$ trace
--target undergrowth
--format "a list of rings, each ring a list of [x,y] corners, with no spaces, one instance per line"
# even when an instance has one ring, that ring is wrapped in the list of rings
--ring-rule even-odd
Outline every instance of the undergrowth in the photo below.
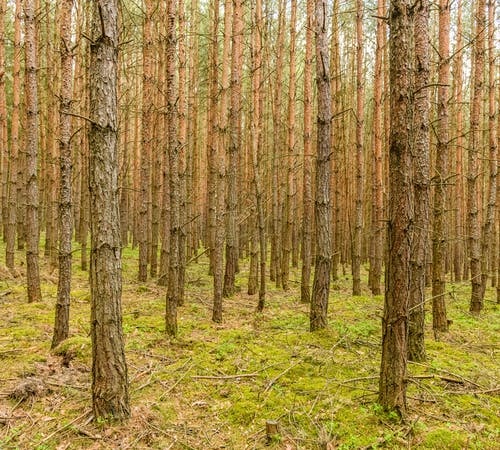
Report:
[[[256,314],[256,297],[246,295],[246,263],[237,280],[241,292],[224,302],[224,324],[211,323],[211,281],[205,256],[188,267],[185,305],[179,309],[179,337],[171,341],[164,335],[165,289],[157,286],[154,281],[136,282],[136,251],[124,249],[123,320],[129,373],[132,416],[127,424],[92,423],[90,392],[91,349],[89,335],[90,298],[86,273],[78,269],[79,252],[74,253],[71,317],[71,338],[50,353],[57,274],[42,262],[43,301],[27,304],[22,265],[16,278],[1,267],[0,302],[3,318],[0,324],[0,448],[39,449],[93,448],[151,449],[255,449],[259,448],[308,449],[412,448],[419,449],[500,449],[500,311],[491,288],[487,293],[484,313],[477,319],[468,313],[469,288],[466,283],[450,285],[448,300],[449,319],[453,321],[450,332],[437,341],[432,338],[429,305],[427,305],[427,361],[422,364],[409,363],[408,394],[409,414],[404,423],[385,413],[376,403],[380,354],[380,322],[384,298],[369,295],[350,297],[350,278],[338,279],[330,297],[329,328],[312,334],[308,330],[308,307],[299,303],[299,269],[292,270],[292,289],[284,293],[269,282],[265,312]],[[279,434],[266,443],[265,420],[278,420]]]

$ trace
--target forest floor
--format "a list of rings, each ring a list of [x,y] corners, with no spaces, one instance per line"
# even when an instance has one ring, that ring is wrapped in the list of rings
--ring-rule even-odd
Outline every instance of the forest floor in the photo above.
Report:
[[[265,312],[255,313],[257,298],[246,294],[246,266],[238,276],[241,293],[224,301],[224,324],[211,323],[211,279],[208,275],[205,255],[188,268],[185,306],[179,308],[179,338],[171,341],[164,336],[165,289],[152,282],[136,282],[137,252],[125,248],[123,256],[123,318],[130,383],[132,417],[128,423],[117,425],[92,422],[90,391],[91,348],[89,334],[89,290],[86,273],[78,269],[79,254],[75,251],[71,314],[71,338],[53,354],[50,349],[58,274],[42,265],[43,302],[28,304],[22,268],[16,278],[0,265],[0,308],[3,318],[0,324],[0,449],[222,449],[330,449],[410,448],[447,449],[500,449],[500,305],[496,305],[493,289],[487,291],[485,310],[479,319],[468,314],[469,287],[465,284],[449,284],[448,311],[452,323],[450,332],[439,341],[434,340],[427,313],[427,363],[409,365],[408,403],[410,413],[404,424],[384,413],[376,403],[380,355],[382,296],[350,296],[350,276],[345,276],[331,287],[328,330],[314,333],[308,332],[308,306],[299,302],[299,270],[292,271],[292,287],[286,294],[269,283]],[[279,434],[266,444],[265,420],[278,420]]]

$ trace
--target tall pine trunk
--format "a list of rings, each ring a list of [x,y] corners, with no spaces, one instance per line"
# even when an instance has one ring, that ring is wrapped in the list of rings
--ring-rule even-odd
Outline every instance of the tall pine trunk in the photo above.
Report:
[[[316,181],[315,215],[316,229],[316,246],[315,269],[310,312],[310,327],[311,331],[325,328],[327,324],[328,301],[330,285],[331,255],[330,206],[330,195],[329,188],[330,182],[331,108],[329,66],[327,12],[327,0],[316,0],[315,6],[316,58],[316,82],[318,94],[317,117],[317,138]]]
[[[117,86],[118,74],[117,70],[118,48],[118,0],[97,0],[93,2],[92,15],[92,41],[90,59],[90,127],[89,134],[90,156],[89,184],[90,188],[91,255],[90,264],[92,364],[92,394],[94,418],[123,420],[130,415],[127,367],[125,358],[122,325],[121,300],[122,283],[121,274],[121,249],[118,186],[118,166],[117,143],[118,126],[117,113]]]
[[[26,73],[25,80],[26,122],[26,229],[26,249],[27,281],[28,302],[36,302],[41,300],[40,276],[39,271],[39,237],[40,231],[38,209],[39,204],[38,181],[38,101],[37,78],[37,48],[35,9],[35,0],[26,0],[24,9],[25,21],[25,69]]]
[[[412,107],[411,92],[412,62],[413,50],[411,45],[413,24],[411,0],[394,0],[389,11],[390,37],[390,77],[391,95],[390,102],[389,189],[388,233],[388,257],[386,267],[386,291],[382,324],[382,353],[379,386],[379,402],[386,410],[394,411],[403,417],[406,412],[406,379],[408,326],[407,321],[410,281],[410,271],[413,212],[413,190],[411,172],[412,155],[411,150],[411,127]]]
[[[53,339],[52,344],[53,348],[69,336],[69,319],[71,284],[73,215],[72,208],[72,153],[70,145],[71,133],[71,118],[69,114],[71,105],[72,83],[72,63],[71,40],[72,12],[73,0],[65,0],[61,3],[60,36],[61,80],[59,114],[59,140],[60,162],[59,211],[59,266],[58,289]]]

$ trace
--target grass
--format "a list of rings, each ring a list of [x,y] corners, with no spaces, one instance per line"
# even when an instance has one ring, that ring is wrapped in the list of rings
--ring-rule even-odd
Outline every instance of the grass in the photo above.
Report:
[[[431,339],[430,310],[427,319],[427,363],[408,365],[411,378],[408,387],[409,418],[401,424],[376,404],[380,349],[380,321],[383,305],[383,297],[350,296],[350,278],[343,277],[330,296],[329,328],[320,332],[308,333],[308,306],[300,304],[297,281],[286,294],[269,283],[266,308],[262,314],[255,313],[257,298],[246,294],[246,263],[237,280],[242,292],[224,301],[224,324],[211,323],[211,281],[207,274],[207,259],[203,257],[188,268],[185,306],[179,309],[179,337],[173,341],[166,338],[164,331],[165,290],[153,282],[136,282],[136,251],[124,250],[123,318],[130,383],[132,417],[126,425],[89,422],[91,350],[88,336],[90,308],[87,274],[77,267],[78,255],[76,251],[72,291],[71,338],[51,354],[50,349],[57,276],[42,262],[43,301],[27,305],[22,267],[17,278],[1,267],[0,302],[3,318],[0,324],[0,448],[39,449],[93,448],[154,449],[256,449],[260,448],[295,449],[337,448],[498,449],[500,440],[500,311],[491,288],[487,291],[485,312],[477,319],[468,313],[469,287],[465,284],[449,285],[453,292],[448,299],[449,318],[453,321],[451,331],[438,342]],[[44,388],[25,401],[8,395],[25,382],[34,379],[42,380]],[[265,420],[278,420],[280,433],[266,444]],[[69,368],[61,364],[64,355],[70,355]],[[300,271],[292,269],[292,280],[300,280]]]

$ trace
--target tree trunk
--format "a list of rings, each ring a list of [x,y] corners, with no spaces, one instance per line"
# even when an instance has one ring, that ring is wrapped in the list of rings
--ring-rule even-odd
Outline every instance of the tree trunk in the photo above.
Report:
[[[355,218],[353,240],[352,268],[353,282],[353,296],[361,295],[361,279],[360,275],[361,261],[363,219],[364,173],[363,141],[364,137],[364,94],[363,71],[363,4],[362,0],[356,0],[356,40],[357,44],[356,53],[356,181]]]
[[[7,200],[8,202],[8,174],[9,152],[9,146],[7,126],[7,113],[5,81],[5,19],[7,7],[6,2],[1,2],[0,5],[0,144],[1,148],[0,155],[0,203],[2,235],[4,243],[6,239],[8,211]]]
[[[455,173],[456,177],[455,192],[456,203],[455,226],[455,234],[453,254],[454,277],[455,281],[462,281],[464,276],[463,272],[464,266],[464,236],[463,215],[464,209],[463,168],[463,114],[462,101],[463,97],[462,78],[462,72],[463,56],[460,50],[462,47],[462,1],[458,0],[457,29],[455,50],[453,79],[454,85],[455,112],[456,138],[455,153],[456,157],[455,164]]]
[[[379,402],[385,409],[393,411],[403,417],[406,412],[406,377],[407,355],[407,320],[410,283],[410,270],[413,214],[413,189],[411,175],[411,165],[412,161],[410,128],[412,113],[411,93],[412,49],[412,13],[410,0],[393,0],[389,14],[390,34],[390,66],[391,110],[389,177],[388,256],[386,267],[386,290],[382,328],[382,354],[379,387]]]
[[[25,93],[27,121],[26,126],[26,253],[28,302],[37,302],[41,300],[40,276],[39,271],[39,249],[38,182],[37,173],[38,151],[38,103],[37,80],[37,48],[35,13],[35,0],[25,0],[24,12],[25,16]]]
[[[437,143],[435,168],[434,209],[432,247],[432,284],[433,328],[435,334],[448,331],[448,324],[446,315],[445,292],[445,252],[446,248],[445,227],[447,218],[446,209],[446,188],[448,168],[449,139],[448,128],[448,112],[449,54],[450,10],[449,0],[440,0],[439,11],[439,60],[437,112],[438,118],[436,135]]]
[[[383,193],[384,186],[383,179],[383,154],[382,150],[383,146],[382,125],[382,87],[383,78],[382,67],[383,45],[385,26],[381,18],[385,16],[385,0],[377,0],[377,16],[381,19],[377,19],[376,39],[374,85],[373,139],[373,159],[372,182],[372,200],[371,223],[372,231],[371,236],[369,286],[373,295],[380,295],[381,291],[380,282],[382,271],[384,240],[384,216]]]
[[[139,214],[138,241],[139,247],[139,272],[138,277],[139,281],[143,282],[147,280],[148,256],[149,249],[148,246],[148,231],[150,220],[151,199],[150,194],[151,160],[153,136],[153,91],[154,83],[153,76],[154,72],[153,49],[153,27],[152,14],[153,6],[150,0],[145,0],[145,14],[143,26],[143,80],[142,103],[142,135],[140,180],[141,200],[141,204]]]
[[[237,180],[238,160],[240,156],[241,138],[241,92],[242,88],[241,71],[243,44],[243,0],[234,0],[232,31],[231,83],[231,92],[229,116],[229,141],[227,153],[228,164],[227,181],[227,195],[226,208],[227,212],[226,225],[227,230],[226,237],[226,261],[223,294],[227,298],[235,293],[235,276],[238,259],[237,220],[238,211]]]
[[[58,289],[55,318],[54,331],[52,342],[52,348],[56,347],[59,343],[69,336],[69,320],[71,285],[73,216],[72,207],[72,153],[70,145],[71,133],[71,118],[69,114],[71,105],[72,83],[72,67],[71,36],[73,0],[64,0],[61,4],[60,31],[61,85],[60,91],[59,124],[60,174],[59,199],[59,266]]]
[[[292,248],[293,224],[293,216],[295,197],[294,170],[295,134],[295,96],[296,76],[295,72],[296,64],[295,60],[296,50],[296,26],[297,4],[297,0],[291,0],[290,39],[289,72],[288,99],[287,136],[287,171],[286,200],[284,206],[282,240],[283,245],[281,266],[282,286],[284,290],[288,290],[290,259]]]
[[[178,141],[177,126],[178,115],[177,106],[176,59],[176,21],[177,9],[176,0],[169,0],[167,4],[167,15],[166,58],[167,64],[166,68],[167,98],[167,120],[168,124],[167,135],[169,170],[170,208],[170,246],[168,270],[168,280],[166,302],[166,333],[171,336],[177,336],[177,306],[179,302],[179,246],[180,224],[180,192],[179,169],[179,154],[180,150]]]
[[[473,51],[473,83],[471,91],[470,136],[468,160],[467,192],[468,196],[467,208],[468,214],[467,218],[468,248],[472,289],[470,307],[470,313],[478,315],[483,307],[483,301],[481,293],[482,282],[481,265],[481,234],[478,199],[478,186],[479,170],[478,163],[480,155],[481,133],[480,127],[481,117],[481,108],[483,100],[484,67],[485,51],[485,40],[484,35],[486,26],[485,9],[485,0],[478,0],[475,25],[475,39]]]
[[[219,125],[217,121],[218,87],[218,39],[219,9],[219,0],[213,0],[211,3],[211,35],[209,66],[209,108],[208,112],[207,159],[208,170],[207,179],[207,209],[206,244],[209,250],[210,264],[209,273],[213,275],[214,263],[214,246],[216,230],[216,201],[217,179],[217,134]]]
[[[429,111],[430,107],[429,94],[429,35],[428,31],[429,9],[429,0],[420,0],[415,11],[414,34],[415,55],[414,82],[414,109],[413,122],[414,138],[413,163],[415,207],[414,222],[415,226],[414,239],[410,264],[411,274],[411,281],[409,299],[408,332],[408,359],[412,361],[421,361],[425,360],[424,328],[425,324],[425,282],[428,240],[429,236],[430,204],[429,198],[430,184]]]
[[[307,0],[306,37],[306,43],[304,67],[304,120],[303,139],[304,143],[303,170],[303,224],[302,255],[301,292],[301,303],[310,303],[310,286],[312,255],[311,244],[313,208],[312,189],[312,138],[313,126],[312,122],[313,110],[313,81],[312,77],[313,63],[313,25],[314,4],[313,0]]]
[[[17,185],[22,181],[17,178],[17,169],[19,162],[19,137],[20,115],[21,68],[21,0],[16,0],[15,7],[14,28],[13,83],[13,102],[11,114],[11,140],[9,164],[8,199],[8,216],[6,242],[6,266],[10,269],[14,269],[15,244],[17,225]]]
[[[488,78],[489,82],[488,91],[488,116],[489,170],[489,180],[485,218],[482,231],[481,248],[481,301],[484,301],[484,297],[489,273],[488,263],[490,259],[490,255],[491,245],[495,235],[495,218],[497,194],[497,174],[498,170],[497,151],[497,137],[495,115],[497,112],[495,96],[495,36],[495,3],[491,0],[488,1],[488,47],[489,59],[488,63],[489,71]]]
[[[92,37],[89,86],[90,92],[90,116],[91,124],[89,133],[90,155],[90,172],[91,262],[90,280],[91,294],[91,330],[93,363],[92,368],[92,388],[93,410],[96,420],[100,418],[124,419],[130,416],[127,369],[124,351],[121,306],[121,254],[118,201],[117,113],[118,4],[117,0],[99,0],[93,3],[92,22]]]
[[[317,142],[316,175],[315,219],[316,227],[316,246],[315,269],[310,314],[310,327],[311,331],[325,328],[327,324],[328,301],[330,284],[331,256],[330,207],[330,198],[329,187],[330,179],[331,109],[328,44],[327,9],[327,0],[316,0],[315,6],[316,58],[316,82],[318,95],[317,118]]]

